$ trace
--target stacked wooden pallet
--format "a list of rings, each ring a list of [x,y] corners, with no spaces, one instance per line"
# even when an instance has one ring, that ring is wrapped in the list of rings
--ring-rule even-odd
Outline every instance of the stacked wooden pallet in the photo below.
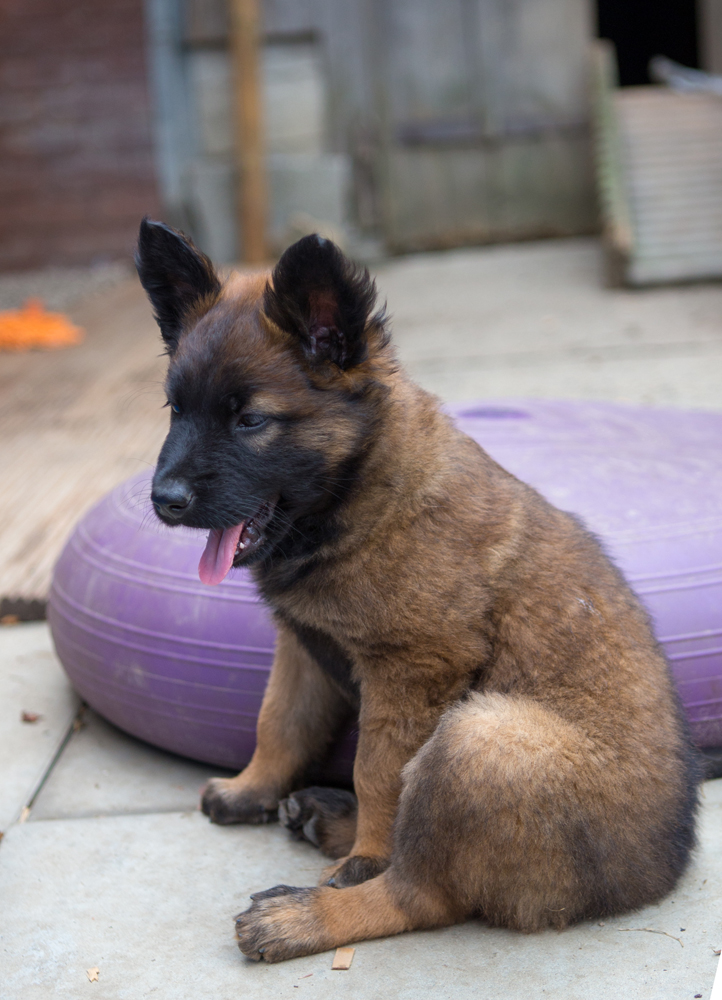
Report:
[[[618,89],[612,48],[601,42],[595,51],[594,87],[598,184],[604,223],[604,234],[612,283],[625,282],[634,285],[722,277],[722,98],[710,93],[679,93],[665,87],[649,86]]]

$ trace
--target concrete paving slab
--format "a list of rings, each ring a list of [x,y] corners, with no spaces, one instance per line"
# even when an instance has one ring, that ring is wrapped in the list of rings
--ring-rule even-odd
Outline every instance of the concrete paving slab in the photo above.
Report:
[[[221,769],[204,765],[155,748],[122,732],[87,708],[83,715],[83,725],[72,736],[34,803],[29,820],[51,819],[149,812],[180,812],[197,809],[200,789],[210,777],[230,775]]]
[[[400,357],[411,374],[425,386],[450,401],[482,397],[522,396],[605,399],[652,405],[722,408],[722,283],[635,290],[604,288],[600,246],[595,239],[573,239],[459,250],[405,257],[379,267],[377,277],[381,296],[387,298]]]
[[[46,623],[32,623],[0,628],[0,831],[6,830],[30,800],[71,727],[80,703],[54,653]],[[21,722],[22,712],[37,713],[40,717],[36,723]]]
[[[542,361],[522,367],[511,363],[501,366],[482,358],[453,359],[453,363],[413,361],[406,366],[417,381],[446,401],[464,402],[472,400],[509,398],[602,400],[653,406],[713,410],[722,408],[722,345],[712,348],[701,357],[631,358],[626,360],[604,359],[599,351],[588,351],[589,357],[578,361],[562,359],[553,365]]]
[[[176,758],[123,735],[89,712],[87,726],[72,736],[35,801],[29,823],[10,825],[37,787],[71,723],[78,703],[54,658],[45,624],[0,629],[0,830],[7,830],[0,852],[0,999],[75,997],[87,990],[107,1000],[249,996],[256,1000],[286,995],[395,1000],[563,997],[567,1000],[662,1000],[709,995],[722,941],[722,780],[706,784],[700,856],[678,892],[658,906],[614,920],[526,938],[478,924],[360,944],[349,972],[332,972],[330,953],[270,967],[247,962],[234,945],[231,916],[247,905],[249,893],[277,883],[314,884],[324,862],[310,846],[292,842],[280,828],[214,828],[196,810],[198,786],[215,770]],[[633,291],[603,289],[598,245],[593,240],[565,240],[426,255],[393,261],[378,271],[382,295],[387,295],[401,358],[414,376],[449,400],[519,396],[615,399],[654,405],[722,408],[722,284]],[[40,712],[44,719],[30,726],[18,721],[23,710]],[[85,969],[100,967],[100,981],[89,983]]]
[[[272,966],[250,963],[239,954],[232,936],[231,916],[247,905],[249,892],[278,883],[314,884],[323,861],[310,845],[294,843],[280,828],[213,827],[198,813],[45,821],[13,826],[0,849],[0,953],[3,1000],[76,997],[91,989],[96,1000],[124,1000],[251,996],[255,1000],[283,996],[326,998],[417,1000],[421,997],[527,1000],[544,996],[574,1000],[615,1000],[624,995],[640,1000],[709,996],[718,961],[713,951],[722,944],[722,780],[706,784],[700,852],[692,870],[671,898],[638,913],[565,931],[524,936],[471,922],[458,927],[359,944],[352,968],[346,972],[331,971],[331,952]],[[85,970],[98,966],[99,981],[90,985]]]

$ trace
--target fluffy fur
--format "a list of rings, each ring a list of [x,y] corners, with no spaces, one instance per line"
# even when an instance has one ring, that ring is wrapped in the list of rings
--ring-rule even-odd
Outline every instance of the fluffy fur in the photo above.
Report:
[[[209,264],[181,234],[146,220],[138,251],[139,270],[171,352],[166,390],[174,412],[153,483],[160,516],[170,483],[184,490],[181,523],[205,529],[231,527],[266,502],[275,505],[260,544],[247,559],[279,626],[278,649],[258,722],[257,751],[237,778],[209,782],[202,807],[214,822],[264,822],[280,816],[295,836],[304,836],[336,860],[316,888],[279,886],[256,896],[237,922],[238,945],[250,958],[274,961],[413,928],[439,926],[481,915],[487,922],[527,931],[623,912],[662,898],[681,877],[693,846],[699,772],[668,669],[640,603],[585,527],[501,468],[441,412],[435,399],[410,381],[396,363],[372,282],[327,241],[310,236],[287,250],[273,273],[221,287]],[[298,787],[299,777],[352,711],[358,711],[360,734],[354,773],[354,795]]]

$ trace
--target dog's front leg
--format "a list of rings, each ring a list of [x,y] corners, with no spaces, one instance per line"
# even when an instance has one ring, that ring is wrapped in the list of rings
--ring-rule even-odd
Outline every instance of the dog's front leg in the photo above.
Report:
[[[279,799],[288,793],[294,780],[314,758],[320,756],[333,737],[348,706],[342,696],[290,632],[281,626],[279,630],[274,661],[258,718],[256,749],[248,766],[234,779],[210,779],[202,794],[202,810],[215,823],[263,823],[276,820]]]
[[[324,870],[320,883],[340,888],[360,884],[384,871],[388,865],[392,846],[392,828],[401,789],[401,770],[433,732],[441,709],[431,709],[421,694],[416,705],[410,704],[407,690],[394,691],[388,683],[366,684],[362,682],[358,745],[354,767],[354,785],[358,801],[358,811],[355,842],[349,855]]]

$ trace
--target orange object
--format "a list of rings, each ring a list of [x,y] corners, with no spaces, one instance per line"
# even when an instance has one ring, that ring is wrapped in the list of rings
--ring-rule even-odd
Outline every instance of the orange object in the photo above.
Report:
[[[81,342],[85,331],[70,322],[63,314],[45,311],[43,302],[38,299],[30,299],[24,304],[23,309],[0,312],[0,350],[13,351],[22,351],[34,349],[55,349],[75,345]]]

